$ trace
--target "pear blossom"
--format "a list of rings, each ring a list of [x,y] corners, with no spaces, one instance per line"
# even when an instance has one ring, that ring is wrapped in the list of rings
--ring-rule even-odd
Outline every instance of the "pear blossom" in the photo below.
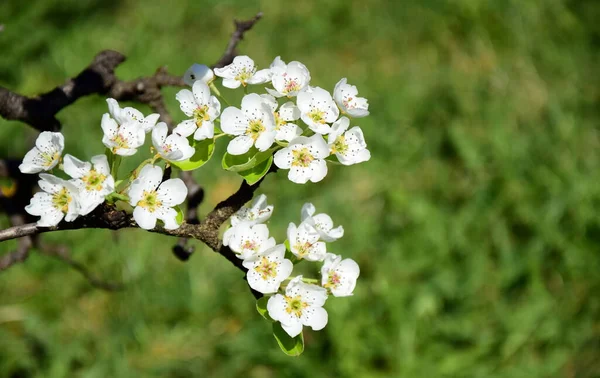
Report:
[[[35,193],[29,204],[25,207],[25,211],[32,215],[41,217],[36,224],[41,227],[49,227],[56,226],[63,218],[68,222],[74,221],[79,214],[79,203],[77,187],[72,183],[57,177],[49,174],[42,173],[39,175],[41,179],[38,183],[43,192]]]
[[[180,103],[180,107],[183,112],[192,119],[185,120],[178,124],[173,132],[185,137],[194,134],[194,140],[202,140],[214,137],[214,122],[221,112],[221,104],[215,96],[212,96],[208,86],[203,80],[196,80],[192,86],[192,91],[185,89],[181,90],[176,94],[176,98]]]
[[[257,71],[257,67],[252,59],[247,56],[236,56],[231,64],[221,68],[215,68],[214,72],[218,76],[223,78],[223,86],[233,89],[237,88],[241,85],[246,86],[249,84],[259,84],[267,82],[271,79],[271,73],[270,69],[263,69]]]
[[[110,115],[117,122],[119,126],[123,126],[124,124],[132,122],[138,125],[145,133],[149,133],[158,121],[159,117],[159,113],[153,113],[146,117],[138,110],[132,107],[121,108],[116,100],[108,97],[107,101]]]
[[[183,77],[184,83],[191,87],[195,81],[199,80],[207,84],[208,84],[214,80],[214,74],[212,70],[208,66],[194,63],[184,74]]]
[[[293,263],[289,260],[284,258],[286,247],[282,244],[273,247],[261,253],[254,255],[243,261],[242,265],[248,269],[247,276],[247,281],[250,287],[255,290],[264,294],[275,293],[283,281],[289,277],[293,269]]]
[[[52,169],[58,164],[64,148],[64,136],[58,132],[53,132],[45,131],[40,133],[36,140],[35,145],[24,157],[22,162],[19,166],[19,170],[23,173],[30,174],[38,173],[42,171],[47,171]]]
[[[282,327],[291,338],[301,334],[303,326],[309,326],[316,331],[323,329],[326,325],[328,320],[328,315],[326,311],[322,306],[325,304],[327,297],[327,292],[324,288],[314,285],[302,282],[302,276],[297,276],[289,282],[284,295],[280,294],[276,294],[269,299],[267,305],[267,309],[269,316],[275,320],[280,322]]]
[[[368,161],[371,156],[370,152],[367,147],[362,130],[357,126],[352,127],[350,130],[346,131],[349,127],[350,121],[347,117],[342,117],[332,125],[330,134],[328,136],[328,143],[331,153],[335,154],[341,164],[350,165]]]
[[[349,258],[342,260],[342,257],[334,254],[328,253],[325,258],[324,264],[321,269],[321,282],[323,287],[330,290],[333,295],[337,297],[351,296],[356,284],[360,271],[358,264],[353,260]]]
[[[229,239],[228,245],[230,249],[237,253],[240,259],[245,260],[266,250],[275,246],[276,242],[274,238],[269,236],[269,231],[267,226],[263,224],[250,225],[249,223],[244,222],[234,227],[234,230]]]
[[[347,84],[347,78],[342,78],[335,86],[333,96],[335,101],[343,113],[347,114],[352,117],[360,118],[369,115],[368,109],[369,105],[367,99],[358,96],[358,91],[356,86]]]
[[[144,144],[145,138],[144,130],[139,125],[136,121],[127,122],[119,126],[117,122],[107,114],[104,114],[101,122],[101,126],[104,133],[102,141],[105,146],[111,150],[113,154],[124,156],[130,156],[136,153],[138,148]]]
[[[320,239],[326,242],[332,242],[342,237],[344,233],[344,229],[341,225],[333,229],[333,222],[330,216],[324,213],[315,215],[316,209],[312,203],[305,203],[301,210],[301,220],[303,223],[307,223],[313,226],[320,235]]]
[[[223,244],[227,246],[231,237],[235,231],[235,227],[243,222],[252,225],[263,223],[267,221],[271,217],[273,210],[273,205],[268,205],[266,195],[262,194],[255,198],[250,207],[245,206],[239,209],[230,219],[231,223],[231,227],[224,232],[223,237]]]
[[[291,97],[296,96],[302,91],[307,89],[311,79],[310,73],[305,65],[297,61],[293,61],[287,64],[278,56],[274,60],[270,66],[270,70],[272,75],[271,79],[274,90],[267,88],[268,93],[276,97]]]
[[[324,259],[327,252],[325,242],[319,241],[320,235],[318,231],[309,223],[304,222],[297,226],[293,223],[290,223],[287,230],[287,237],[289,242],[290,250],[294,255],[300,259],[305,259],[308,261],[321,261]]]
[[[273,113],[268,105],[264,103],[262,98],[257,94],[252,93],[243,97],[241,105],[241,110],[234,107],[229,107],[224,110],[221,119],[221,128],[225,133],[236,136],[228,145],[227,152],[233,155],[240,155],[246,153],[253,145],[260,151],[265,151],[273,144],[275,137],[275,121]]]
[[[298,120],[300,117],[300,112],[297,106],[292,101],[288,101],[279,108],[277,112],[278,103],[274,96],[267,94],[262,94],[261,97],[266,104],[270,107],[273,112],[275,123],[275,140],[282,141],[290,141],[298,136],[302,135],[302,129],[292,122]]]
[[[187,188],[182,180],[178,178],[169,179],[161,183],[163,173],[161,167],[152,165],[145,165],[141,170],[139,176],[132,183],[128,192],[129,196],[129,203],[134,207],[133,216],[138,225],[143,229],[149,230],[155,227],[157,219],[163,220],[165,229],[177,229],[180,225],[176,222],[177,212],[174,207],[184,202],[187,195]]]
[[[195,149],[190,146],[188,139],[175,133],[167,136],[168,130],[168,126],[163,122],[159,122],[154,128],[152,132],[152,143],[158,154],[160,154],[165,160],[172,161],[182,161],[190,158],[195,153]]]
[[[114,179],[111,175],[107,157],[104,155],[97,155],[92,157],[91,162],[84,162],[76,158],[71,155],[67,154],[64,159],[64,171],[75,180],[71,180],[79,190],[79,200],[80,206],[79,215],[87,215],[99,205],[104,202],[106,196],[114,191]]]
[[[289,180],[296,183],[303,184],[308,181],[317,182],[321,181],[327,175],[327,166],[324,159],[329,156],[329,148],[321,135],[317,134],[310,137],[298,137],[289,142],[288,146],[278,151],[274,155],[274,162],[277,167],[290,170],[288,176]]]
[[[319,87],[315,87],[310,91],[305,91],[298,94],[297,105],[301,112],[301,118],[315,133],[326,134],[330,132],[330,124],[336,121],[339,115],[339,110],[332,98],[331,94],[327,91]]]

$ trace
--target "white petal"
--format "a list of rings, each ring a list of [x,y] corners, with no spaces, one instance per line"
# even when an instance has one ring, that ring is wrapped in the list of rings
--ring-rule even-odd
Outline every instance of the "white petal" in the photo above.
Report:
[[[271,80],[271,73],[270,69],[261,69],[263,70],[258,70],[252,77],[247,80],[248,84],[258,84],[265,83]]]
[[[43,158],[39,150],[35,147],[27,152],[23,159],[22,163],[19,165],[19,169],[22,173],[29,174],[33,174],[41,172],[47,168],[44,165]]]
[[[41,214],[41,219],[37,221],[37,226],[44,227],[52,227],[57,225],[64,217],[64,213],[54,208],[52,208]]]
[[[33,195],[29,205],[25,206],[25,211],[30,214],[35,216],[39,216],[49,210],[53,208],[52,201],[52,195],[48,193],[44,192],[38,192]]]
[[[209,121],[203,121],[202,126],[198,128],[194,134],[194,139],[197,140],[212,139],[214,136],[214,123]]]
[[[160,151],[162,148],[163,144],[164,144],[167,137],[168,131],[168,126],[163,122],[159,122],[154,128],[151,135],[152,137],[152,141],[154,148]]]
[[[177,215],[177,211],[170,207],[159,207],[156,211],[156,217],[164,222],[164,229],[170,230],[179,228],[179,225],[176,220]]]
[[[304,325],[309,326],[315,331],[323,329],[326,325],[328,321],[328,315],[325,309],[321,307],[314,307],[310,306],[303,311],[302,315],[301,320]]]
[[[307,219],[312,217],[316,211],[316,210],[315,206],[311,203],[305,203],[302,208],[301,211],[301,221],[303,222]]]
[[[195,98],[192,92],[188,89],[184,89],[179,91],[176,95],[176,99],[180,102],[180,108],[186,115],[191,117],[194,111],[198,106]]]
[[[350,124],[350,120],[346,117],[344,116],[332,124],[330,132],[328,136],[328,141],[330,144],[335,142],[337,138],[343,134],[348,128]]]
[[[234,89],[240,87],[241,83],[241,82],[236,80],[232,78],[224,78],[222,82],[223,86],[227,88]]]
[[[178,134],[184,137],[188,137],[193,134],[197,127],[195,121],[193,120],[184,120],[176,126],[173,132]]]
[[[105,113],[102,117],[101,123],[101,127],[105,135],[109,138],[113,138],[116,134],[118,129],[118,125],[116,121],[110,117],[108,113]]]
[[[192,91],[196,101],[198,105],[205,105],[209,104],[209,102],[211,95],[210,90],[207,84],[202,81],[196,81],[193,85]]]
[[[148,133],[153,130],[153,129],[157,123],[157,122],[160,117],[160,115],[156,113],[153,113],[144,118],[139,122],[141,127],[144,131],[146,133]]]
[[[291,167],[293,155],[292,150],[292,149],[288,147],[278,151],[274,154],[274,161],[275,165],[279,168],[285,169],[289,169]]]
[[[108,105],[110,116],[116,120],[122,119],[121,118],[121,109],[118,103],[115,99],[109,98],[107,98],[106,101]]]
[[[241,155],[249,151],[253,144],[253,140],[250,136],[242,135],[237,137],[230,141],[227,147],[227,152],[232,155]]]
[[[292,121],[297,120],[299,119],[301,114],[300,110],[293,102],[289,101],[281,106],[279,110],[279,114],[282,119],[286,121]]]
[[[309,168],[312,172],[311,171],[310,181],[315,183],[320,181],[326,176],[328,171],[326,163],[324,160],[313,160],[310,164]]]
[[[273,143],[274,143],[275,135],[275,131],[266,131],[261,133],[261,134],[257,139],[255,143],[256,148],[260,151],[265,151],[270,148]]]
[[[94,166],[94,168],[98,173],[109,176],[108,175],[110,174],[110,169],[106,155],[101,154],[103,155],[96,155],[91,158],[91,161]]]
[[[257,109],[262,111],[264,102],[262,98],[256,93],[250,93],[252,94],[245,95],[242,100],[241,105],[241,110],[246,113],[247,118],[255,118],[253,119],[261,118],[257,115],[256,117],[249,117],[248,114],[250,112],[255,114]]]
[[[157,191],[157,198],[162,201],[164,206],[170,207],[181,204],[185,201],[188,192],[187,188],[182,180],[178,178],[174,178],[165,181],[160,185]]]
[[[204,65],[197,64],[193,64],[183,75],[183,79],[186,84],[193,87],[193,83],[197,80],[200,80],[206,83],[208,83],[214,79],[214,75],[212,70],[208,66]]]
[[[73,178],[80,178],[88,174],[91,169],[91,164],[88,162],[84,162],[76,158],[69,154],[66,154],[64,158],[63,165],[63,171]]]
[[[234,107],[227,107],[223,112],[221,116],[221,129],[226,133],[232,135],[240,135],[244,134],[248,126],[248,119],[241,110]]]
[[[260,96],[263,100],[263,102],[267,104],[273,112],[275,112],[278,106],[278,103],[274,96],[273,96],[269,94],[261,94]]]
[[[56,152],[62,153],[64,146],[64,137],[61,133],[55,132],[43,131],[37,138],[35,143],[37,148],[41,151],[45,153],[49,153],[53,154]]]
[[[304,184],[310,180],[313,174],[311,171],[310,167],[306,167],[292,166],[288,174],[288,179],[293,182],[299,184]]]
[[[148,230],[152,229],[156,226],[156,222],[157,218],[155,214],[150,212],[146,209],[142,207],[138,206],[133,210],[133,215],[134,219],[140,228]]]

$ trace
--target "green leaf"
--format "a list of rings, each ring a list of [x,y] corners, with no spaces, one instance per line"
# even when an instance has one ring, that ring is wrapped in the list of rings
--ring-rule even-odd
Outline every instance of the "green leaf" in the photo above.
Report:
[[[270,168],[273,162],[273,156],[269,156],[268,158],[259,164],[248,170],[238,172],[238,174],[242,176],[249,185],[253,185],[266,175]]]
[[[194,141],[191,146],[195,148],[195,154],[190,158],[184,161],[170,162],[170,164],[175,166],[179,168],[184,171],[189,171],[194,170],[199,168],[207,162],[213,155],[215,146],[214,139],[205,139],[201,141]]]
[[[303,334],[301,333],[297,336],[293,338],[291,337],[284,331],[279,322],[275,322],[273,325],[273,334],[278,344],[283,352],[289,356],[298,356],[302,354],[304,350],[304,343]]]
[[[226,152],[223,157],[222,164],[223,169],[234,172],[238,172],[250,170],[266,160],[282,147],[277,146],[262,152],[259,152],[256,148],[252,147],[246,154],[240,155],[232,155]]]
[[[268,296],[264,296],[257,300],[256,304],[256,308],[259,313],[262,316],[267,320],[274,322],[274,320],[268,315],[267,304],[270,297]]]
[[[174,206],[174,208],[176,211],[177,212],[176,221],[178,225],[181,225],[184,219],[184,213],[180,206]]]

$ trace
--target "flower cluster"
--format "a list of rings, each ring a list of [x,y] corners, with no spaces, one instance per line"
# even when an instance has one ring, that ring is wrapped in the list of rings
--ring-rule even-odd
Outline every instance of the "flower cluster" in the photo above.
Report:
[[[27,153],[19,167],[22,173],[35,173],[51,171],[58,166],[70,179],[61,178],[50,173],[40,173],[39,187],[42,191],[35,194],[25,209],[28,213],[39,217],[38,226],[49,227],[55,226],[62,220],[69,222],[88,214],[105,201],[119,199],[128,201],[130,205],[134,206],[133,217],[142,229],[153,229],[158,218],[162,221],[165,229],[173,229],[179,227],[178,212],[175,207],[183,202],[187,195],[187,189],[181,179],[170,179],[161,183],[163,174],[162,168],[151,163],[160,158],[169,161],[179,161],[189,158],[194,152],[187,139],[177,134],[167,135],[167,125],[161,122],[157,124],[158,114],[153,114],[146,117],[135,108],[120,108],[115,99],[107,99],[109,112],[103,115],[101,125],[104,134],[102,140],[107,149],[107,154],[93,156],[90,162],[85,162],[71,155],[67,154],[61,159],[64,148],[64,136],[58,132],[42,132],[37,138],[35,147]],[[145,161],[140,168],[138,177],[130,177],[129,181],[119,189],[116,185],[115,179],[121,156],[131,156],[144,144],[145,134],[152,132],[152,142],[157,153],[152,161]]]
[[[224,233],[223,242],[243,260],[243,265],[247,270],[247,281],[252,289],[270,296],[267,305],[268,314],[273,320],[278,321],[289,336],[294,337],[300,334],[303,326],[308,326],[315,330],[323,329],[327,323],[327,313],[323,307],[329,294],[338,297],[351,296],[360,272],[356,262],[328,252],[326,242],[332,242],[342,237],[344,233],[343,226],[335,227],[331,218],[326,213],[316,214],[315,206],[306,202],[301,211],[301,223],[297,226],[290,222],[287,232],[287,241],[278,245],[274,238],[269,236],[269,230],[266,224],[273,212],[273,206],[267,204],[266,195],[259,195],[249,207],[243,207],[231,219],[231,227]],[[294,264],[304,261],[321,263],[321,280],[306,278],[301,275],[291,277]]]

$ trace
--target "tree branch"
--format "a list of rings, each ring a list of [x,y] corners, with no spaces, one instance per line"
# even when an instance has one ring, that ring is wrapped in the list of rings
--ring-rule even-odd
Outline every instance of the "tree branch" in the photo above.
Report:
[[[251,19],[244,21],[234,20],[235,30],[231,36],[227,46],[224,53],[217,63],[212,68],[220,68],[230,64],[233,60],[237,54],[236,50],[237,46],[243,39],[244,33],[248,31],[262,18],[263,14],[264,13],[260,12]]]

